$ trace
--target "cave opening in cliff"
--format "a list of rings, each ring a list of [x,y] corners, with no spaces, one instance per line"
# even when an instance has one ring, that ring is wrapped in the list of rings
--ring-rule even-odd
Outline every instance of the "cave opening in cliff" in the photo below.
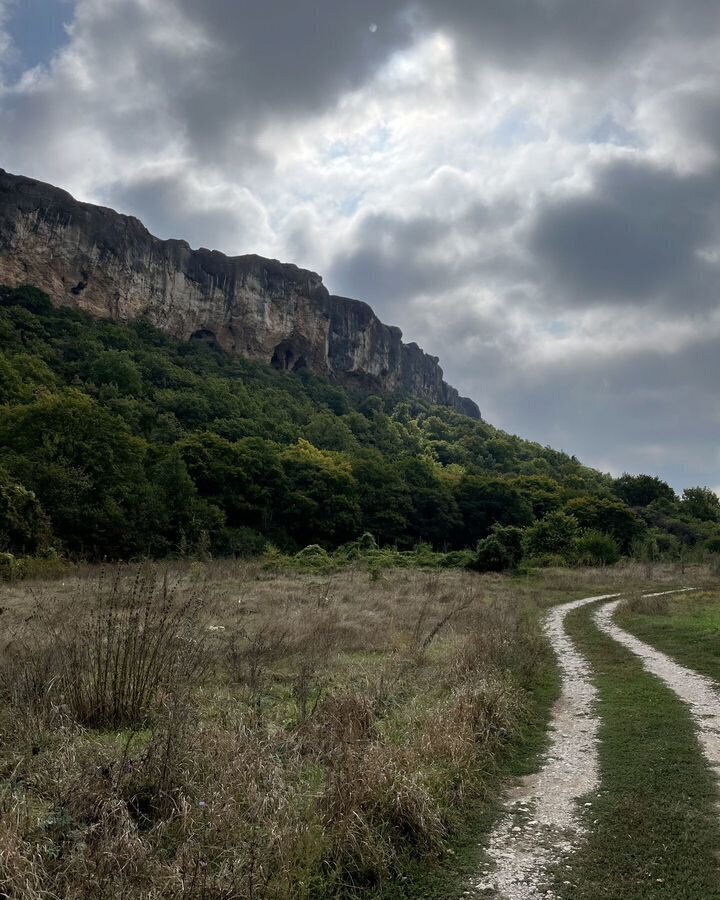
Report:
[[[221,349],[214,332],[207,329],[201,329],[194,332],[191,336],[190,341],[195,342],[202,343],[214,349]]]
[[[302,355],[297,353],[295,349],[288,343],[282,343],[276,347],[270,364],[278,371],[291,371],[296,372],[307,367],[307,363],[306,358]]]

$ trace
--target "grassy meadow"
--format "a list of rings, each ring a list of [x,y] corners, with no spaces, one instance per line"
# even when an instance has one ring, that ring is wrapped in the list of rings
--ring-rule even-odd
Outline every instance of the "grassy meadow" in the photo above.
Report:
[[[0,609],[0,897],[27,900],[46,898],[178,898],[218,900],[237,898],[460,897],[480,863],[482,835],[492,822],[504,778],[532,768],[558,687],[555,664],[540,628],[541,613],[551,603],[614,590],[675,585],[681,577],[675,568],[629,565],[610,569],[554,570],[523,577],[414,569],[376,571],[363,566],[319,574],[269,569],[261,563],[215,562],[152,567],[85,568],[47,580],[25,580],[4,585]],[[711,577],[698,568],[684,577],[698,583]]]

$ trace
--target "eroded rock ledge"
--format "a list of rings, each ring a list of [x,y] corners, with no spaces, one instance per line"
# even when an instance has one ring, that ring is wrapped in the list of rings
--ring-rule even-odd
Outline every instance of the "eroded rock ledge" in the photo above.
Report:
[[[416,344],[403,344],[401,329],[383,324],[366,303],[330,295],[318,274],[254,255],[231,257],[208,249],[192,250],[185,241],[155,239],[140,221],[106,208],[78,202],[65,191],[28,178],[12,175],[0,169],[0,283],[11,285],[31,284],[45,291],[57,303],[123,321],[143,316],[177,338],[211,341],[231,353],[293,371],[306,366],[345,385],[384,392],[406,391],[410,395],[457,409],[474,418],[481,417],[477,405],[446,384],[437,359],[423,352]]]

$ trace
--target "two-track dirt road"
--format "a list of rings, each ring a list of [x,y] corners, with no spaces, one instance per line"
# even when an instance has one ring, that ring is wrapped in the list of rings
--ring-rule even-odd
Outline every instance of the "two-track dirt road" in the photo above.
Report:
[[[548,746],[538,773],[522,778],[508,794],[504,813],[491,835],[487,849],[490,863],[474,887],[474,893],[509,900],[531,900],[542,897],[548,900],[556,896],[551,885],[557,877],[558,867],[571,869],[573,853],[584,839],[583,811],[592,806],[592,795],[601,787],[598,759],[598,733],[600,726],[592,667],[579,651],[566,631],[565,621],[568,614],[582,607],[595,605],[594,620],[600,630],[641,659],[646,670],[661,680],[690,708],[696,727],[698,740],[709,763],[720,778],[720,692],[712,680],[680,665],[665,654],[644,643],[616,625],[612,618],[622,602],[622,595],[617,594],[583,599],[552,608],[545,621],[545,632],[557,657],[562,680],[561,694],[553,709]],[[690,589],[681,589],[648,596],[682,593]]]

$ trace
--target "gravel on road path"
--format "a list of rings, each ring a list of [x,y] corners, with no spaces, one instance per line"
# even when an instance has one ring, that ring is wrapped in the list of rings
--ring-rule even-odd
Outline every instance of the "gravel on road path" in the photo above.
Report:
[[[582,599],[553,608],[547,615],[544,630],[557,656],[562,678],[561,694],[553,709],[550,731],[550,744],[539,772],[521,779],[506,799],[505,812],[491,835],[487,852],[493,863],[474,886],[475,892],[508,900],[530,900],[541,897],[551,900],[555,895],[546,885],[548,870],[574,851],[583,832],[577,800],[597,790],[599,783],[597,736],[599,724],[595,709],[597,692],[592,682],[589,664],[576,649],[566,632],[564,624],[567,614],[580,607],[619,596],[614,594]]]

